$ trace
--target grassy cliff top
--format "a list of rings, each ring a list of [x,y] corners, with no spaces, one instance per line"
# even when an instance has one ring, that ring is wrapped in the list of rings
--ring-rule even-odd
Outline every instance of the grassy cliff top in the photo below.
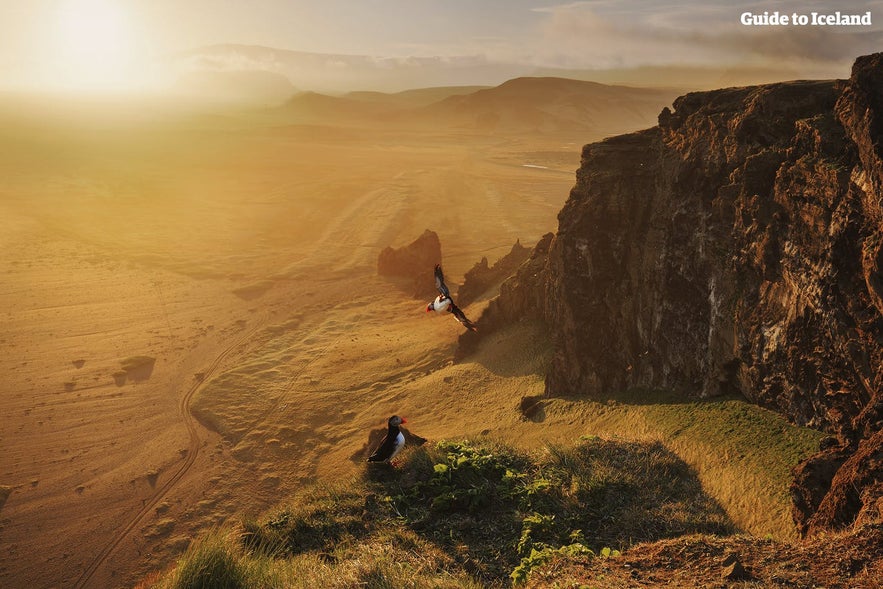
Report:
[[[469,587],[505,586],[526,581],[533,569],[563,555],[614,558],[634,543],[695,534],[730,535],[736,531],[723,509],[704,492],[695,474],[685,463],[659,443],[612,441],[588,436],[572,447],[549,446],[532,455],[493,442],[447,441],[408,450],[397,467],[369,466],[363,477],[336,485],[311,488],[262,518],[215,532],[195,542],[174,568],[161,577],[146,581],[144,586],[180,589],[202,587]]]

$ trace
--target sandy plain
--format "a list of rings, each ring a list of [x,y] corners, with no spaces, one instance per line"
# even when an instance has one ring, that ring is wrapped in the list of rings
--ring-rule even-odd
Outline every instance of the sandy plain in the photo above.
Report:
[[[358,476],[364,467],[359,456],[371,432],[394,413],[407,416],[411,432],[430,439],[488,435],[529,449],[589,433],[653,438],[656,434],[635,410],[614,411],[565,399],[548,400],[538,420],[525,420],[519,410],[521,397],[541,394],[548,346],[537,324],[529,321],[487,338],[473,357],[452,362],[461,326],[451,318],[425,314],[425,303],[376,274],[377,255],[385,246],[404,246],[429,228],[440,234],[444,269],[453,287],[483,255],[494,262],[518,240],[529,246],[557,226],[556,217],[573,184],[581,146],[603,136],[585,128],[555,128],[533,132],[458,128],[428,118],[415,127],[362,118],[293,124],[278,113],[200,112],[114,105],[13,103],[0,110],[0,472],[0,587],[131,587],[147,573],[171,566],[196,532],[268,510],[306,484]],[[724,505],[742,528],[759,534],[782,529],[788,514],[761,511],[750,493],[736,493],[742,505]],[[732,467],[730,457],[670,444],[692,465],[713,495],[720,470]],[[652,117],[604,122],[623,132],[653,125]],[[492,289],[464,310],[474,320],[496,291]]]
[[[520,421],[514,407],[489,395],[486,386],[505,380],[508,399],[541,387],[538,360],[530,351],[480,364],[451,365],[460,324],[422,312],[425,305],[376,275],[376,257],[382,247],[405,245],[427,228],[440,233],[446,270],[453,284],[483,255],[495,261],[518,239],[529,245],[551,229],[571,186],[583,138],[561,135],[527,138],[438,130],[433,133],[353,126],[273,125],[240,116],[116,112],[113,108],[71,105],[3,115],[0,186],[0,371],[2,375],[0,484],[5,499],[0,512],[0,585],[8,587],[130,587],[145,572],[170,565],[194,532],[269,507],[306,482],[355,475],[362,466],[351,458],[393,412],[408,416],[414,432],[432,438],[500,430]],[[476,318],[484,301],[465,309]],[[509,336],[531,341],[531,330]]]

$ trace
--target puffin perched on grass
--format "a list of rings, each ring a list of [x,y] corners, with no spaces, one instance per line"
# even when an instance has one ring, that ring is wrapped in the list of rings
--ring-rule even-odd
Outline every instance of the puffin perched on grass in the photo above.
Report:
[[[468,319],[460,308],[455,305],[451,297],[447,286],[444,281],[444,276],[440,265],[436,264],[434,269],[436,286],[440,294],[431,302],[426,306],[426,312],[435,311],[441,313],[445,311],[453,314],[456,319],[468,329],[475,332],[477,329],[473,322]]]
[[[403,434],[400,430],[400,426],[404,423],[406,423],[406,419],[393,414],[388,420],[388,430],[386,435],[377,448],[367,459],[368,462],[383,463],[389,463],[405,445],[405,439]]]

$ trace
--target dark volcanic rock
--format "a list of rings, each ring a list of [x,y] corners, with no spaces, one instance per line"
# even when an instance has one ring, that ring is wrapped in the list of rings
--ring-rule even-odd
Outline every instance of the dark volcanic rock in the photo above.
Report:
[[[508,254],[498,260],[494,265],[489,267],[487,258],[483,257],[474,267],[465,273],[463,285],[457,290],[457,303],[462,307],[475,301],[491,287],[501,282],[513,274],[522,263],[529,257],[531,250],[517,241]]]
[[[401,248],[386,247],[379,253],[377,269],[381,276],[400,278],[404,279],[403,287],[412,292],[413,296],[420,298],[437,294],[434,275],[434,266],[441,262],[441,249],[439,237],[435,232],[427,229],[423,234],[410,244]]]
[[[722,567],[721,577],[726,580],[740,580],[749,578],[750,576],[741,563],[738,556],[734,554],[730,554],[722,563]]]
[[[832,478],[827,492],[816,510],[803,513],[797,512],[797,520],[803,533],[815,533],[844,528],[853,524],[861,514],[867,522],[873,523],[873,517],[880,517],[879,509],[883,479],[883,431],[879,431],[871,437],[861,441],[856,451],[845,461]]]
[[[883,413],[883,53],[857,59],[849,81],[800,81],[686,94],[661,113],[658,127],[585,146],[576,184],[559,216],[558,234],[538,245],[530,260],[534,278],[506,284],[478,324],[507,322],[529,313],[542,313],[553,337],[554,353],[547,375],[547,393],[596,396],[633,387],[667,388],[694,399],[732,390],[797,422],[830,431],[840,443],[796,469],[795,508],[799,526],[808,532],[850,524],[863,507],[861,491],[879,482],[880,431]]]
[[[834,82],[798,82],[693,94],[678,99],[660,127],[586,146],[574,189],[559,217],[559,230],[550,254],[550,296],[545,308],[555,333],[556,352],[547,381],[550,392],[597,394],[639,386],[670,388],[696,398],[738,389],[757,402],[783,410],[802,423],[825,424],[832,418],[812,400],[820,365],[833,362],[806,353],[828,338],[827,328],[833,319],[821,308],[834,276],[827,219],[834,213],[828,194],[844,192],[847,175],[838,172],[845,164],[834,154],[799,149],[804,137],[825,126],[836,128],[832,112],[838,94]],[[837,378],[850,378],[840,370]]]
[[[536,422],[542,422],[545,418],[544,404],[542,396],[523,396],[519,404],[519,410],[523,419]]]
[[[459,337],[455,360],[459,360],[469,355],[475,348],[481,339],[498,328],[525,318],[542,318],[547,275],[548,251],[554,237],[551,232],[541,238],[528,257],[509,278],[502,283],[499,296],[491,300],[477,323],[478,331],[466,331]]]
[[[490,302],[481,319],[487,327],[492,328],[531,316],[542,317],[543,303],[545,298],[544,291],[546,284],[549,247],[555,237],[550,233],[543,236],[534,248],[527,260],[522,263],[513,276],[509,277],[501,286],[500,296]]]
[[[883,522],[883,480],[870,485],[863,490],[860,499],[862,506],[861,510],[856,518],[854,526],[859,527],[872,524],[876,522]]]
[[[809,530],[809,518],[816,512],[830,490],[834,477],[849,456],[849,452],[841,448],[828,448],[804,461],[796,471],[790,490],[792,499],[792,511],[799,532],[805,535]]]

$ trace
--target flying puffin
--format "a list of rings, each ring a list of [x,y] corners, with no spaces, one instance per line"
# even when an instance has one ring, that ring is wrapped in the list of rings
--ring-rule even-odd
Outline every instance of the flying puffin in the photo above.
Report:
[[[473,322],[468,319],[460,308],[455,305],[451,297],[448,289],[444,281],[443,273],[440,265],[436,264],[434,269],[435,275],[436,286],[440,294],[431,302],[426,306],[426,312],[435,311],[440,313],[446,311],[452,313],[456,319],[468,329],[475,332],[477,329]]]
[[[386,435],[373,453],[367,459],[368,462],[388,462],[392,460],[403,447],[405,444],[405,439],[403,434],[400,430],[400,425],[406,423],[406,419],[393,414],[388,420],[388,430]]]

